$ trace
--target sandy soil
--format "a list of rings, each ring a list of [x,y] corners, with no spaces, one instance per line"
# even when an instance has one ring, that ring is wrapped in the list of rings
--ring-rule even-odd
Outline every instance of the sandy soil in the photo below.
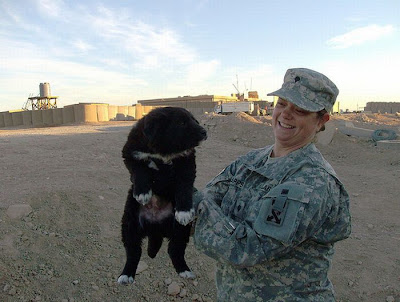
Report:
[[[187,261],[198,277],[194,280],[183,280],[176,275],[167,256],[165,245],[154,260],[143,254],[140,273],[134,286],[121,286],[115,283],[124,263],[124,250],[120,240],[120,221],[127,192],[130,182],[121,158],[121,150],[133,122],[112,122],[89,125],[74,125],[48,128],[0,129],[0,301],[215,301],[215,290],[213,278],[214,261],[196,251],[191,240],[187,252]],[[320,150],[333,166],[351,195],[351,210],[353,217],[353,232],[350,239],[337,244],[331,277],[336,289],[338,301],[400,301],[400,152],[396,150],[382,150],[371,141],[348,136],[336,131],[330,145],[319,145]],[[270,117],[251,117],[244,114],[227,116],[203,115],[198,119],[209,130],[209,138],[197,150],[198,168],[196,186],[201,188],[224,167],[238,156],[254,148],[273,143]],[[358,127],[373,129],[392,129],[400,133],[400,116],[372,115],[345,115],[333,117],[334,123],[349,119]]]

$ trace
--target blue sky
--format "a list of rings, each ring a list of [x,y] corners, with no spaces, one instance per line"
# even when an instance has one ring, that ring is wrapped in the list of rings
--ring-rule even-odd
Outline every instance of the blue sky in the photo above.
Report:
[[[331,78],[339,86],[341,108],[355,109],[370,101],[400,101],[400,0],[286,1],[187,0],[127,1],[0,0],[0,111],[19,109],[30,95],[38,95],[40,82],[50,82],[52,95],[59,96],[59,107],[80,102],[106,102],[119,105],[129,105],[141,99],[207,94],[229,95],[236,92],[233,84],[238,84],[239,91],[256,90],[263,99],[269,99],[265,94],[280,88],[286,69],[294,67],[305,67],[319,71]]]

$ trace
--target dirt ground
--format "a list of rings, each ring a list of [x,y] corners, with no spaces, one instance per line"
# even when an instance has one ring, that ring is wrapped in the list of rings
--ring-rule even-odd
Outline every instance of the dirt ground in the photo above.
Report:
[[[124,250],[120,238],[120,224],[126,195],[130,184],[129,177],[121,158],[121,150],[133,122],[109,122],[89,125],[74,125],[46,128],[0,128],[0,301],[158,301],[215,301],[214,261],[197,252],[191,240],[187,250],[187,262],[198,277],[194,280],[183,280],[176,275],[166,253],[165,245],[154,260],[143,253],[140,271],[133,286],[121,286],[116,282],[125,260]],[[383,301],[391,302],[400,300],[400,150],[386,150],[376,146],[372,141],[344,135],[337,130],[330,145],[317,145],[335,169],[351,196],[351,209],[353,220],[353,231],[350,238],[337,244],[331,275],[339,301]],[[197,150],[197,171],[196,187],[201,188],[224,167],[238,156],[252,149],[273,143],[271,117],[252,117],[242,114],[219,116],[210,114],[197,117],[208,130],[209,138]],[[347,120],[353,121],[356,127],[372,129],[393,129],[400,135],[400,117],[394,115],[351,114],[333,117],[334,124]]]

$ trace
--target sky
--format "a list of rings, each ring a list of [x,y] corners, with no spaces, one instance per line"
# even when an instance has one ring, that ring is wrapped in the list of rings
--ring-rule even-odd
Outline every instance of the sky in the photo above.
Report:
[[[328,76],[340,89],[338,99],[341,109],[357,110],[374,101],[400,102],[400,1],[353,0],[304,0],[300,1],[250,0],[152,0],[144,1],[114,0],[110,1],[24,0],[0,0],[0,111],[21,109],[29,96],[39,96],[39,83],[50,82],[51,94],[58,97],[58,107],[81,102],[102,102],[117,105],[131,105],[139,100],[204,94],[227,95],[237,92],[235,85],[242,94],[255,89],[263,100],[271,100],[266,94],[280,88],[287,68],[303,67],[316,70]]]

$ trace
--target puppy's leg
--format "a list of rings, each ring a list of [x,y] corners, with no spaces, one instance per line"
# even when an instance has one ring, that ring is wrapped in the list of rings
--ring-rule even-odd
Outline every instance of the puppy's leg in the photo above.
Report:
[[[176,271],[181,277],[186,278],[194,279],[195,275],[190,269],[187,264],[184,257],[187,244],[189,240],[191,227],[189,224],[185,226],[175,222],[174,225],[174,231],[169,243],[168,248],[168,253],[170,257],[174,267]]]
[[[163,239],[163,237],[159,235],[153,235],[148,237],[148,247],[147,251],[150,258],[155,258],[162,245]]]
[[[133,196],[137,201],[143,205],[145,205],[150,202],[151,198],[153,194],[151,189],[151,185],[152,181],[150,168],[144,163],[141,161],[135,164],[132,168],[131,182],[133,183]]]
[[[191,184],[187,184],[186,186],[182,185],[181,184],[181,188],[177,190],[175,197],[176,202],[175,211],[175,218],[180,224],[185,226],[189,224],[193,220],[195,212],[192,199],[193,197],[193,188]]]
[[[177,179],[175,199],[176,203],[175,208],[175,218],[179,223],[183,225],[187,225],[193,220],[195,212],[193,205],[192,197],[193,193],[193,187],[195,176],[196,169],[194,156],[191,156],[177,160],[175,165],[176,169]]]
[[[131,194],[131,190],[129,193],[127,204],[122,220],[122,240],[125,248],[126,254],[126,262],[123,270],[118,280],[118,284],[125,284],[134,283],[135,276],[138,264],[140,260],[142,251],[141,244],[142,246],[143,235],[140,228],[138,217],[134,215],[132,204],[137,202],[132,200]]]

